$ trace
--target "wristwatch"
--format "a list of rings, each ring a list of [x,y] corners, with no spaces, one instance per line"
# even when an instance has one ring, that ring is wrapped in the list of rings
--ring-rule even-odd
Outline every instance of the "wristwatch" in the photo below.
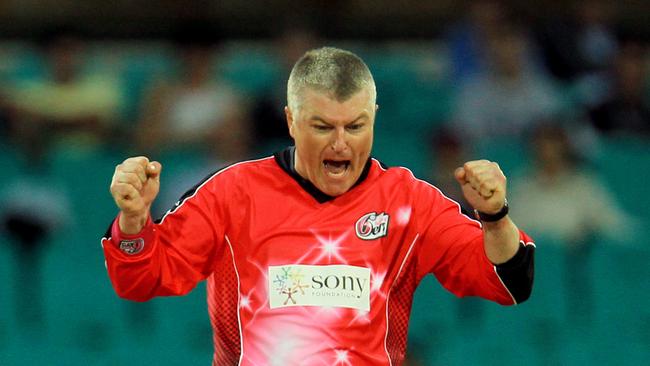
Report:
[[[504,200],[504,206],[497,213],[491,214],[484,213],[474,209],[474,214],[477,219],[484,222],[493,222],[497,221],[501,219],[507,215],[509,211],[509,208],[507,200]]]

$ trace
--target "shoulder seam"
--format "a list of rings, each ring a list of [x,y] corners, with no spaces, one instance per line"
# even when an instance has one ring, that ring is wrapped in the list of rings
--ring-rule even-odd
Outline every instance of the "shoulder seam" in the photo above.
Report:
[[[425,184],[433,188],[440,193],[443,198],[452,202],[456,205],[460,214],[467,219],[478,224],[482,229],[482,224],[480,221],[473,219],[462,213],[461,207],[459,203],[453,199],[449,197],[437,187],[429,182],[416,177],[412,171],[408,168],[401,166],[397,166],[393,168],[401,169],[407,171],[414,180]]]
[[[209,176],[196,186],[192,188],[185,193],[177,203],[176,205],[163,214],[161,218],[155,221],[158,224],[162,224],[167,216],[174,213],[184,205],[189,199],[193,198],[197,194],[199,190],[217,176],[235,167],[251,163],[264,161],[269,159],[273,159],[273,156],[257,159],[249,160],[238,162],[220,169]]]

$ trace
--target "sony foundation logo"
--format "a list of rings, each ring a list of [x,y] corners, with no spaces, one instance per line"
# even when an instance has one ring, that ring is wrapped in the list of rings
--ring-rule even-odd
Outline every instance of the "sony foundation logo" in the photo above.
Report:
[[[363,216],[356,222],[355,227],[356,234],[360,239],[367,240],[371,240],[386,236],[387,235],[389,220],[389,215],[383,212],[381,213],[371,212]]]
[[[343,307],[369,311],[370,289],[370,269],[363,267],[344,265],[288,265],[284,266],[269,266],[269,303],[271,309],[292,306],[314,306]]]

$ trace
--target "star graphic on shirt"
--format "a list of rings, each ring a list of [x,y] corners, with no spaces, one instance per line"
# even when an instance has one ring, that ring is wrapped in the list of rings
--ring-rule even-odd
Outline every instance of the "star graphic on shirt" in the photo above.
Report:
[[[246,295],[242,295],[241,297],[240,304],[240,308],[245,309],[249,311],[252,311],[250,294]]]
[[[342,263],[346,263],[346,259],[342,257],[340,253],[341,249],[341,243],[347,238],[348,234],[347,231],[341,235],[333,239],[331,233],[326,238],[315,233],[314,234],[320,245],[319,248],[321,251],[319,255],[315,261],[317,262],[321,260],[326,257],[331,262],[333,256]]]
[[[411,207],[407,206],[402,206],[404,207],[401,207],[397,210],[396,219],[398,225],[400,225],[405,226],[409,222],[412,210]]]
[[[380,272],[371,271],[371,294],[376,292],[380,292],[381,290],[381,286],[383,285],[384,279],[386,275],[386,272],[378,273]]]
[[[334,238],[330,232],[327,237],[319,234],[312,230],[317,243],[301,257],[295,263],[306,263],[308,258],[315,252],[317,252],[317,257],[311,260],[311,264],[319,264],[325,257],[330,263],[333,258],[337,259],[340,263],[347,264],[347,260],[341,255],[342,246],[341,243],[349,236],[349,230]]]
[[[352,326],[353,324],[358,322],[361,323],[370,323],[370,321],[369,312],[364,310],[355,309],[354,312],[355,316],[348,322],[348,326]]]
[[[335,361],[334,365],[344,365],[351,366],[351,365],[348,354],[348,350],[336,349],[334,350],[335,354]]]
[[[255,325],[255,320],[260,312],[262,312],[268,305],[268,295],[261,298],[253,296],[256,292],[253,288],[248,294],[250,310],[252,312],[252,316],[250,320],[244,327],[246,329]],[[264,282],[268,284],[269,278],[267,274],[266,268],[259,263],[254,261],[249,262],[259,271],[259,276]],[[280,277],[276,277],[276,280],[286,281]],[[281,292],[282,286],[275,289],[279,292]],[[265,291],[271,291],[271,289],[264,287]],[[251,300],[255,298],[259,300],[254,302],[249,300]],[[275,284],[281,284],[279,282]]]

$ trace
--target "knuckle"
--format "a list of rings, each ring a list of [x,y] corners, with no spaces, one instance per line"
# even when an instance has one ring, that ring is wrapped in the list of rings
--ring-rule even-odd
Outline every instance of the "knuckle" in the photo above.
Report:
[[[144,165],[148,163],[149,161],[149,159],[147,157],[143,156],[137,156],[136,158],[135,156],[135,161],[140,165]]]

